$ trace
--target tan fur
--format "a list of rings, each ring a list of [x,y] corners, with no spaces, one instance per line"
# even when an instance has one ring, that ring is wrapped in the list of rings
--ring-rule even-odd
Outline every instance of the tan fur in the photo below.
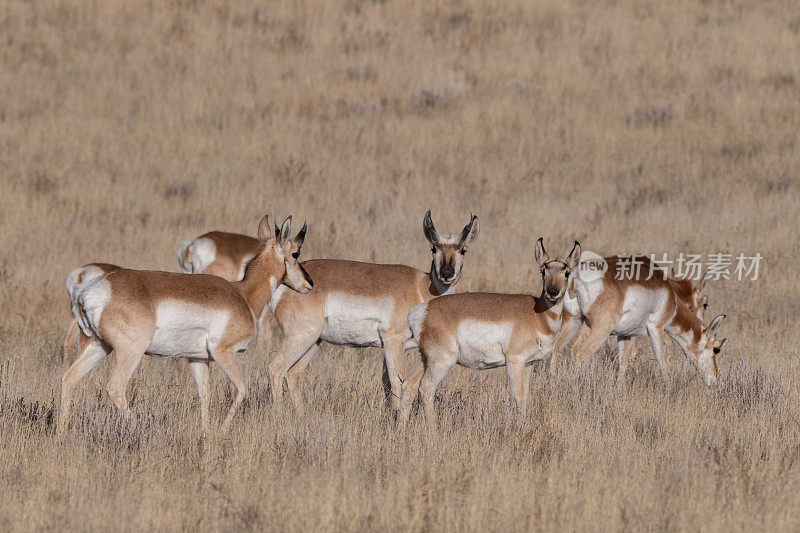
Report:
[[[243,234],[212,231],[197,238],[207,238],[214,242],[216,249],[216,255],[214,261],[207,266],[201,273],[215,275],[231,281],[238,281],[242,266],[255,256],[259,248],[259,240]],[[184,253],[189,252],[187,247]]]
[[[379,342],[373,345],[384,347],[384,386],[393,408],[397,408],[401,385],[397,367],[404,350],[415,346],[408,326],[407,315],[411,306],[427,301],[453,289],[460,278],[464,252],[477,237],[479,230],[479,219],[473,215],[459,236],[443,236],[435,229],[428,210],[423,221],[423,230],[431,246],[433,255],[430,273],[426,273],[408,266],[395,264],[378,264],[329,259],[306,260],[303,264],[315,282],[315,291],[302,295],[286,290],[274,308],[274,314],[284,334],[281,346],[269,369],[273,398],[277,405],[282,402],[282,382],[285,377],[292,402],[298,411],[304,411],[298,384],[299,377],[316,354],[325,322],[325,303],[332,293],[350,296],[392,300],[389,322],[378,326]],[[443,279],[442,270],[448,274],[447,279]],[[359,346],[363,344],[346,344]]]
[[[74,352],[78,341],[83,334],[77,324],[73,316],[66,327],[61,356],[62,363],[65,357],[71,356]],[[95,267],[105,273],[122,268],[116,265],[105,263],[91,263],[83,265],[82,269],[89,267]],[[85,277],[85,273],[81,272],[75,280],[75,285],[82,283]]]
[[[435,420],[434,399],[436,388],[452,367],[457,364],[474,368],[506,366],[510,387],[518,409],[525,411],[529,395],[531,363],[548,357],[561,326],[562,302],[570,272],[577,266],[580,255],[580,245],[576,242],[567,262],[549,259],[539,238],[536,256],[543,278],[542,296],[483,293],[470,293],[442,296],[412,309],[409,315],[409,323],[423,355],[424,371],[418,371],[403,386],[400,418],[404,421],[408,419],[413,401],[419,391],[429,421]],[[472,322],[481,323],[486,329],[475,333],[475,337],[470,337]],[[461,334],[461,328],[468,328]]]
[[[581,328],[580,337],[573,348],[573,359],[579,363],[591,357],[615,329],[623,314],[623,306],[628,291],[634,287],[665,298],[663,307],[651,310],[658,315],[658,319],[648,327],[646,335],[650,337],[652,347],[662,373],[666,377],[666,369],[662,354],[665,332],[674,338],[684,350],[687,357],[697,365],[701,354],[713,343],[713,339],[703,339],[705,330],[701,318],[706,299],[699,296],[702,290],[694,287],[687,281],[665,279],[657,274],[646,280],[649,269],[649,258],[642,256],[636,258],[642,265],[639,278],[630,279],[615,279],[621,259],[618,255],[605,258],[609,268],[602,280],[602,290],[588,308],[581,307],[579,314],[568,319],[558,336],[551,360],[551,374],[557,367],[557,353]],[[619,376],[624,376],[629,363],[636,351],[629,345],[632,335],[618,335]],[[706,373],[706,381],[711,382],[716,380],[716,371],[712,374]],[[715,354],[710,360],[716,369]]]
[[[223,310],[227,313],[222,334],[217,338],[209,339],[208,353],[196,356],[162,353],[151,355],[189,357],[201,402],[201,419],[204,429],[208,426],[208,407],[209,397],[208,364],[212,359],[220,365],[237,388],[237,395],[222,425],[223,432],[227,431],[238,408],[246,394],[246,387],[236,361],[236,353],[245,349],[256,333],[256,321],[269,301],[271,294],[271,282],[291,284],[296,290],[309,290],[313,283],[305,276],[305,286],[293,281],[302,270],[297,260],[301,245],[288,239],[290,218],[285,222],[279,238],[272,238],[268,222],[265,216],[259,227],[260,251],[248,264],[242,282],[230,282],[214,275],[127,270],[121,269],[108,272],[73,296],[73,308],[77,318],[86,319],[83,292],[95,290],[107,291],[108,297],[97,320],[92,325],[91,338],[82,343],[81,354],[64,375],[59,430],[63,431],[67,427],[71,393],[78,381],[110,351],[114,349],[116,362],[107,389],[116,406],[124,413],[129,412],[125,391],[129,379],[154,337],[157,325],[157,308],[162,302],[171,301],[181,302],[197,309],[198,317],[208,310]]]

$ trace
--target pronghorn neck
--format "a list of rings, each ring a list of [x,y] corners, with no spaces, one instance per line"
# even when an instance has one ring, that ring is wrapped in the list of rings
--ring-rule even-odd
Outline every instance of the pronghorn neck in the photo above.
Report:
[[[458,282],[458,278],[450,284],[444,284],[437,278],[435,264],[432,260],[429,276],[431,283],[429,290],[434,297],[455,293],[455,286]]]
[[[696,346],[700,339],[702,334],[702,324],[698,318],[678,299],[675,314],[670,323],[665,329],[669,336],[677,342],[687,357],[695,358],[694,353],[692,348]]]
[[[256,318],[260,317],[270,300],[274,291],[283,279],[285,266],[276,249],[276,241],[272,240],[267,244],[265,249],[247,264],[243,279],[236,283],[240,291],[244,297],[251,311]]]

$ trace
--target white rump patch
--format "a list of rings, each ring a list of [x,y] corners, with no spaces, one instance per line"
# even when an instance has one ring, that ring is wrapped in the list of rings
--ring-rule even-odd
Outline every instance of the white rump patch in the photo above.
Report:
[[[216,247],[213,241],[208,238],[196,238],[185,245],[186,241],[182,241],[178,254],[179,264],[181,272],[186,273],[200,273],[214,261],[216,257]],[[189,248],[186,261],[183,261],[183,253],[186,245]]]
[[[514,325],[510,322],[487,322],[472,320],[464,320],[458,324],[456,335],[459,348],[459,364],[472,369],[485,369],[506,365],[505,353],[509,345]]]
[[[179,357],[206,358],[209,350],[213,350],[222,337],[228,324],[229,314],[227,310],[205,308],[196,304],[174,300],[168,300],[159,303],[156,313],[156,330],[146,351],[149,355],[165,357]]]
[[[395,305],[392,297],[372,298],[338,292],[329,294],[325,300],[324,309],[324,324],[320,338],[333,344],[345,346],[362,347],[382,347],[379,330],[389,325]]]
[[[73,313],[78,324],[84,334],[91,337],[93,334],[98,332],[98,327],[103,309],[111,298],[111,288],[106,278],[101,276],[74,286],[72,300]]]
[[[619,335],[640,336],[647,336],[647,324],[657,326],[662,319],[669,291],[665,289],[653,290],[633,285],[628,287],[624,299],[622,314],[612,332]]]
[[[105,273],[101,268],[94,265],[89,265],[73,269],[67,276],[65,282],[66,289],[71,299],[72,297],[76,286],[80,283],[87,283],[101,276]]]

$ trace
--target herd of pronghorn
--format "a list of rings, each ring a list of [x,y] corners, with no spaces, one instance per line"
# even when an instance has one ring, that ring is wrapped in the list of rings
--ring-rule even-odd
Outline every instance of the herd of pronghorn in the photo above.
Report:
[[[715,332],[726,315],[719,315],[705,328],[702,315],[708,304],[703,285],[654,275],[648,279],[621,279],[609,274],[587,281],[576,274],[582,250],[577,241],[566,259],[550,258],[540,237],[533,253],[542,277],[542,296],[483,293],[454,293],[468,248],[479,237],[479,219],[474,215],[459,234],[443,235],[435,228],[428,210],[423,221],[423,232],[432,249],[431,272],[395,264],[377,264],[334,259],[299,260],[307,225],[291,237],[291,217],[272,229],[265,215],[258,226],[258,238],[215,231],[181,242],[177,256],[181,273],[124,269],[110,264],[92,263],[71,271],[66,280],[74,317],[65,339],[65,354],[79,344],[77,358],[63,376],[58,431],[68,426],[72,392],[79,381],[112,350],[116,359],[106,388],[115,406],[127,415],[126,385],[144,355],[187,359],[198,389],[202,428],[209,429],[209,363],[215,360],[236,387],[236,396],[220,428],[225,434],[248,391],[236,358],[257,335],[261,318],[268,306],[284,335],[268,371],[275,406],[283,404],[283,381],[298,412],[304,409],[297,381],[324,341],[340,346],[384,348],[387,396],[402,421],[409,417],[414,400],[419,394],[427,420],[435,420],[434,397],[438,385],[455,364],[478,370],[505,366],[516,406],[523,411],[528,401],[532,363],[549,359],[552,373],[559,349],[577,338],[572,350],[576,363],[591,357],[612,334],[617,336],[619,375],[623,376],[636,348],[630,338],[648,336],[663,374],[664,332],[673,339],[710,385],[716,382],[716,357],[725,339],[717,340]],[[419,347],[423,362],[409,379],[402,381],[397,369],[405,350]],[[607,257],[608,272],[615,272],[618,256]]]

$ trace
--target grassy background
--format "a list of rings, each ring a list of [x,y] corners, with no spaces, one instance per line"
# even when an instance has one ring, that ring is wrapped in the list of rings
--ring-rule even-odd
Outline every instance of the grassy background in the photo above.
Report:
[[[0,370],[0,528],[232,529],[321,527],[325,529],[790,529],[800,520],[800,413],[797,388],[800,288],[796,268],[800,110],[800,17],[792,2],[509,1],[496,6],[480,1],[296,1],[56,2],[45,4],[10,0],[0,5]],[[215,229],[253,233],[263,212],[309,220],[304,257],[339,257],[428,267],[429,255],[420,224],[428,207],[441,231],[457,231],[467,222],[470,209],[481,217],[481,235],[466,258],[460,290],[540,291],[532,247],[541,234],[549,251],[567,253],[573,239],[600,253],[759,252],[765,257],[758,282],[712,282],[710,314],[727,313],[720,390],[709,390],[671,347],[673,381],[660,383],[646,342],[623,390],[613,388],[614,366],[607,356],[551,379],[537,371],[529,416],[521,421],[511,414],[504,371],[453,371],[441,387],[442,428],[397,430],[386,415],[380,385],[381,351],[324,348],[309,369],[304,391],[312,406],[305,418],[272,410],[265,372],[279,332],[266,332],[243,358],[252,393],[228,440],[201,443],[195,386],[184,364],[145,359],[128,390],[136,416],[130,425],[119,419],[103,389],[110,357],[77,390],[73,427],[65,444],[53,439],[52,413],[65,367],[59,348],[70,311],[62,280],[70,269],[94,260],[132,267],[175,270],[178,240]],[[232,400],[231,387],[219,371],[212,370],[216,419]]]

